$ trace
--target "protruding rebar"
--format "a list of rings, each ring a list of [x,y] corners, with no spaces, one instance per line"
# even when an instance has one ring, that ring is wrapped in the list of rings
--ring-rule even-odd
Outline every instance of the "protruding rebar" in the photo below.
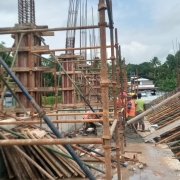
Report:
[[[30,23],[36,24],[35,23],[35,5],[34,0],[18,0],[18,16],[19,24]]]

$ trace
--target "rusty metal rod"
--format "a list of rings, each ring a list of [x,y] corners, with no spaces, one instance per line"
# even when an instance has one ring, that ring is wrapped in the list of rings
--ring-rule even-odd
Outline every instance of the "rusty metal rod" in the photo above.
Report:
[[[0,146],[17,145],[47,145],[64,144],[81,144],[79,143],[84,144],[102,144],[102,139],[100,138],[74,138],[70,139],[22,139],[14,140],[10,139],[6,140],[0,140]]]
[[[44,50],[31,50],[31,53],[38,53],[49,52],[62,51],[73,50],[77,50],[92,49],[99,49],[102,47],[98,46],[93,46],[91,47],[85,47],[71,48],[64,48],[58,49]],[[109,45],[107,45],[106,48],[111,48],[111,46]]]
[[[94,158],[100,161],[101,162],[105,163],[105,161],[101,158],[97,156],[96,156],[89,152],[81,148],[74,145],[72,145],[73,148],[78,150],[84,153],[89,155]]]
[[[38,124],[40,123],[45,124],[44,120],[42,123],[40,120],[28,120],[14,121],[2,120],[4,121],[0,121],[0,125],[15,124],[21,124],[19,125],[28,124],[26,125],[34,124]],[[101,119],[83,119],[71,120],[67,119],[69,120],[51,120],[52,123],[79,123],[94,122],[99,122],[103,123],[103,120]],[[111,119],[110,118],[109,122],[113,122],[115,120]]]
[[[65,116],[78,115],[86,115],[87,113],[88,112],[83,112],[85,113],[48,113],[45,115],[50,116]],[[88,114],[90,115],[94,114],[98,114],[101,115],[104,113],[100,112],[89,112]],[[109,112],[109,114],[115,114],[113,112]],[[38,115],[34,114],[33,117],[37,116]]]
[[[107,60],[106,51],[106,24],[107,24],[105,20],[106,20],[105,15],[106,6],[104,0],[99,0],[98,9],[99,13],[99,17],[100,35],[100,46],[101,46],[100,50],[101,58],[100,56],[101,62],[101,82],[100,80],[101,95],[103,111],[103,127],[104,125],[103,133],[103,137],[102,135],[103,141],[103,145],[105,157],[105,165],[106,179],[108,180],[112,179],[112,177],[111,168],[108,167],[111,167],[111,144],[110,131],[108,119],[109,117],[109,101],[108,94],[109,86],[109,82],[107,74],[108,70],[107,67],[107,63],[106,58]]]
[[[80,147],[88,151],[93,152],[98,155],[102,157],[105,157],[105,155],[101,153],[96,151],[84,146],[80,145],[77,145]],[[117,161],[110,156],[110,160],[113,162],[117,162]],[[127,167],[127,165],[126,164],[121,162],[120,165],[124,166],[122,167]]]
[[[42,173],[47,177],[51,179],[52,180],[56,180],[49,174],[40,166],[32,159],[18,147],[14,145],[13,146],[14,150],[15,149],[23,156],[32,164]],[[0,140],[1,141],[9,141],[9,139],[1,133],[0,132],[0,137],[6,140]]]
[[[35,29],[21,30],[17,30],[13,27],[10,27],[9,30],[5,31],[0,29],[0,34],[9,34],[24,33],[31,33],[40,32],[55,31],[60,31],[73,30],[88,29],[99,28],[99,26],[97,25],[93,25],[89,26],[84,26],[68,27],[62,27],[56,28],[40,29]],[[108,27],[108,25],[105,26]]]

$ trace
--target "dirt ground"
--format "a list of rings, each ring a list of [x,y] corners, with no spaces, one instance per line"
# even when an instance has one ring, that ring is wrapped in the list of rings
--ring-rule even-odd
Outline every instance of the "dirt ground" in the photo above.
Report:
[[[144,141],[140,135],[136,133],[134,129],[129,127],[130,126],[126,127],[125,131],[126,137],[126,142],[129,143],[140,143],[144,142]]]
[[[127,162],[129,163],[127,167],[122,167],[121,170],[122,180],[176,180],[180,180],[180,163],[177,159],[173,159],[173,153],[165,144],[161,144],[157,146],[156,147],[154,143],[144,143],[142,136],[145,136],[148,132],[137,134],[134,129],[128,128],[126,128],[126,138],[127,146],[125,147],[125,151],[133,151],[133,153],[126,152],[125,155],[127,157],[132,158],[135,154],[140,162],[143,162],[143,166],[143,167],[139,168],[139,167],[142,163],[139,163]],[[105,179],[103,175],[99,176],[101,177],[97,176],[97,179]],[[114,174],[113,178],[111,179],[116,180],[117,180],[117,174]],[[104,169],[104,165],[99,165],[96,167]],[[86,137],[94,137],[94,134],[90,134]],[[112,140],[112,147],[114,144],[114,140]],[[99,148],[102,153],[103,149]],[[112,154],[116,153],[112,151]],[[142,152],[140,153],[135,153],[137,152]]]
[[[180,163],[177,159],[172,159],[173,154],[170,149],[168,149],[166,145],[155,146],[154,144],[146,143],[128,143],[126,148],[125,149],[125,150],[130,151],[137,151],[137,152],[141,151],[143,153],[141,154],[137,154],[139,161],[140,161],[146,164],[145,166],[144,164],[142,169],[139,168],[139,163],[131,163],[127,166],[129,167],[123,168],[121,169],[122,175],[122,180],[174,180],[180,180]],[[125,153],[125,156],[133,158],[134,153]],[[113,180],[117,180],[117,175],[115,174],[113,178]]]

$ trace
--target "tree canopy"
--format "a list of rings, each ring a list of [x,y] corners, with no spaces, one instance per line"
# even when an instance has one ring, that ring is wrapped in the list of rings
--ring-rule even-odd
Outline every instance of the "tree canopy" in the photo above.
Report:
[[[1,52],[0,53],[0,57],[2,57],[2,58],[6,63],[10,68],[13,58],[10,54],[11,53]],[[5,43],[3,42],[0,43],[0,48],[5,48]]]
[[[177,68],[179,67],[180,61],[180,51],[178,51],[175,56],[171,54],[168,54],[167,58],[166,56],[166,60],[162,65],[158,57],[155,57],[148,62],[144,62],[140,64],[128,64],[126,70],[127,68],[127,76],[129,79],[131,71],[132,72],[138,72],[138,74],[139,76],[144,75],[155,78],[155,86],[159,88],[160,90],[165,91],[171,91],[177,87]]]

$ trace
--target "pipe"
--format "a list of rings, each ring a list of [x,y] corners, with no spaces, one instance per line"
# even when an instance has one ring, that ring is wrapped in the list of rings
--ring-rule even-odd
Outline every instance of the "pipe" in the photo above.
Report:
[[[39,114],[40,118],[44,119],[44,120],[55,135],[59,138],[63,138],[63,137],[59,131],[58,131],[54,125],[50,120],[45,114],[43,111],[35,101],[30,95],[23,85],[21,83],[17,78],[11,71],[6,64],[2,59],[3,58],[0,58],[0,62],[7,72],[16,83],[22,91],[26,97],[31,103],[35,109],[36,109]],[[81,160],[69,144],[65,144],[64,146],[74,159],[84,172],[89,179],[91,180],[95,180],[95,179],[91,172],[89,171]]]
[[[24,120],[24,119],[20,121],[9,121],[6,119],[7,120],[0,121],[0,125],[15,124],[21,125],[25,124],[28,125],[35,124],[39,124],[40,122],[43,124],[45,124],[45,122],[42,122],[39,120]],[[98,122],[103,123],[103,120],[99,119],[83,119],[71,120],[67,119],[69,120],[51,120],[52,123],[82,123],[93,122],[91,123],[95,122]],[[109,120],[109,122],[113,122],[113,120]]]
[[[42,173],[47,177],[51,179],[52,180],[56,180],[49,174],[40,166],[33,160],[25,153],[18,147],[14,145],[13,148],[17,150],[23,157],[24,155],[24,159],[25,158],[32,164]],[[1,133],[0,132],[0,137],[4,139],[7,139],[5,140],[1,140],[4,141],[8,141],[10,140],[6,137]]]
[[[4,140],[0,140],[0,146],[15,145],[46,145],[63,144],[81,144],[79,143],[88,144],[100,144],[102,143],[102,139],[100,138],[69,138],[67,139],[29,139],[23,140],[25,139],[11,140],[12,139]]]
[[[58,111],[87,111],[87,109],[58,109]],[[94,108],[94,110],[104,110],[101,108]],[[109,110],[114,110],[114,108],[109,108]]]
[[[83,113],[48,113],[45,115],[50,116],[65,116],[78,115],[84,115],[88,114],[85,112]],[[104,113],[100,112],[90,112],[88,113],[89,115],[96,114],[101,115]],[[113,112],[109,112],[109,114],[113,114]],[[86,110],[87,110],[87,109],[86,108]]]
[[[114,29],[113,24],[112,12],[111,3],[108,1],[110,0],[106,0],[107,9],[109,20],[109,28],[111,29],[112,28],[113,30],[113,27]]]
[[[99,46],[94,46],[90,47],[83,47],[79,48],[81,47],[75,48],[64,48],[58,49],[44,50],[31,50],[31,53],[38,53],[49,52],[53,52],[57,51],[55,52],[60,51],[75,50],[79,50],[94,49],[98,49],[101,47]],[[112,46],[108,45],[107,44],[106,48],[110,48]]]
[[[36,29],[20,30],[11,30],[15,27],[10,27],[9,30],[1,30],[0,28],[0,34],[9,34],[24,33],[31,33],[38,32],[42,33],[40,32],[55,31],[61,31],[72,30],[76,30],[87,29],[100,28],[98,27],[100,26],[96,25],[91,26],[93,25],[89,26],[82,26],[70,27],[66,27],[52,28],[46,29],[48,28],[44,29],[46,28],[42,29]],[[105,26],[108,27],[108,25]]]
[[[144,112],[137,116],[126,122],[126,126],[129,124],[133,123],[137,121],[141,118],[142,118],[147,115],[153,112],[157,109],[164,105],[175,98],[179,97],[180,96],[180,92],[179,92],[174,95],[165,100],[158,104],[154,106],[153,106]]]
[[[103,133],[102,139],[103,137],[103,145],[105,157],[105,163],[106,175],[106,179],[110,180],[112,177],[111,169],[108,168],[111,167],[111,144],[110,131],[108,117],[109,119],[109,100],[108,96],[109,84],[109,80],[107,74],[108,69],[107,68],[107,63],[106,58],[107,60],[106,51],[106,21],[105,14],[106,6],[104,0],[99,0],[98,9],[99,13],[99,17],[100,37],[100,43],[101,49],[100,47],[101,61],[101,79],[100,83],[102,104],[103,110],[103,124],[104,128]]]
[[[54,152],[63,156],[63,157],[67,157],[66,158],[74,160],[72,157],[67,154],[63,153],[60,151],[54,148],[44,145],[42,147],[52,152]],[[0,127],[0,129],[1,129],[14,135],[21,138],[25,139],[29,139],[29,138],[21,134],[15,132],[11,130],[5,129],[7,128]],[[105,173],[105,172],[100,169],[97,168],[91,165],[84,162],[85,165],[90,168],[100,172]]]

